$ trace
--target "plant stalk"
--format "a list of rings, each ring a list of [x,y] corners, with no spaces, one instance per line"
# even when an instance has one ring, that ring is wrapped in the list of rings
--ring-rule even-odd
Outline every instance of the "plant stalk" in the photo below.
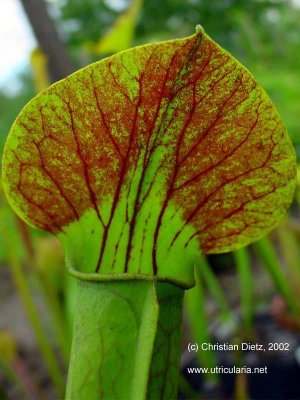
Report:
[[[33,274],[37,284],[38,289],[41,293],[45,300],[46,305],[50,312],[57,341],[65,363],[67,364],[69,360],[70,347],[69,343],[68,330],[64,321],[64,318],[60,303],[56,293],[52,286],[37,268],[34,246],[27,226],[17,215],[16,218],[17,227],[21,237],[27,257],[26,257],[28,266]]]
[[[287,302],[290,308],[294,315],[298,315],[299,311],[298,304],[296,297],[286,276],[283,271],[279,261],[278,262],[278,257],[271,243],[270,239],[264,237],[257,242],[252,245],[260,261],[269,273],[278,291],[283,295]]]
[[[203,283],[206,286],[216,302],[223,320],[229,320],[232,316],[230,305],[222,287],[218,279],[212,269],[205,255],[201,254],[199,258],[199,262],[197,263],[195,267],[203,278]]]
[[[77,301],[71,357],[66,396],[68,400],[88,399],[92,400],[107,399],[172,399],[176,399],[179,367],[183,290],[171,284],[154,281],[88,281],[78,280]]]
[[[212,338],[209,331],[209,326],[208,319],[205,308],[205,292],[203,284],[203,279],[200,273],[200,268],[195,268],[195,276],[196,284],[193,288],[186,292],[185,299],[185,303],[187,314],[189,318],[189,323],[192,334],[193,340],[198,343],[199,347],[203,343],[212,343]],[[216,356],[215,352],[210,350],[204,351],[197,351],[197,356],[200,366],[209,369],[209,370],[213,368],[217,365]],[[218,382],[218,374],[209,374],[204,376],[205,381],[209,381]]]
[[[60,397],[64,392],[64,381],[61,370],[48,339],[47,335],[42,324],[35,304],[31,294],[25,274],[16,255],[15,255],[8,239],[7,240],[7,245],[9,257],[9,262],[13,278],[28,317],[37,340],[38,345],[48,369],[52,380],[56,390]]]
[[[284,223],[277,229],[277,233],[279,241],[280,248],[285,260],[285,263],[290,282],[294,292],[298,299],[300,295],[300,268],[299,270],[300,260],[299,242],[296,237],[296,236],[288,227],[286,223]]]
[[[247,334],[251,334],[253,326],[254,309],[253,300],[253,275],[251,270],[251,266],[249,254],[247,248],[243,248],[234,252],[234,256],[238,274],[239,275],[240,297],[240,304],[242,316],[243,326],[244,329]]]

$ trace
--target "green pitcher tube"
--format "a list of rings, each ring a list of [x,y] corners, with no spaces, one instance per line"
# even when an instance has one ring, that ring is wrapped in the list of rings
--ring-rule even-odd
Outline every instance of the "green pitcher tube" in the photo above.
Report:
[[[154,281],[94,281],[78,280],[77,296],[77,304],[75,313],[74,332],[66,396],[67,400],[131,399],[136,400],[161,398],[170,400],[176,396],[179,365],[183,290],[171,284]]]

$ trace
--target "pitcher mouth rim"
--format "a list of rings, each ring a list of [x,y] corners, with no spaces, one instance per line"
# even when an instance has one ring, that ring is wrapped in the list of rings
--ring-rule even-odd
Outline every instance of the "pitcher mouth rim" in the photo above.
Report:
[[[182,281],[173,277],[169,276],[155,276],[143,274],[129,274],[131,273],[113,274],[89,273],[80,272],[72,267],[73,266],[68,266],[68,272],[74,277],[80,280],[84,281],[97,282],[120,281],[144,281],[163,282],[172,284],[179,287],[183,289],[188,289],[192,288],[195,284],[194,278],[191,282]]]

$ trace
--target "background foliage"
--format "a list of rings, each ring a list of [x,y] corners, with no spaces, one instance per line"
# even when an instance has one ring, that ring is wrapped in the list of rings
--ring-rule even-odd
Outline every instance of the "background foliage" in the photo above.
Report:
[[[299,116],[300,112],[299,92],[300,76],[300,4],[289,0],[144,0],[142,8],[137,20],[133,45],[186,36],[194,32],[195,26],[200,23],[208,34],[245,64],[266,90],[276,105],[289,131],[299,160],[300,152]],[[49,10],[62,39],[66,42],[68,50],[75,64],[79,68],[108,55],[89,50],[109,31],[118,17],[132,4],[130,0],[47,0]],[[241,305],[245,310],[242,329],[247,336],[256,304],[265,299],[265,293],[261,293],[261,298],[248,298],[256,284],[253,271],[245,254],[229,255],[224,256],[211,256],[208,261],[215,267],[210,270],[210,265],[204,261],[198,274],[198,288],[205,284],[206,289],[218,304],[218,318],[224,322],[234,324],[230,318],[232,307],[227,303],[221,286],[216,277],[217,273],[228,269],[235,263],[238,267],[240,287],[235,286]],[[299,249],[299,211],[295,203],[288,223],[295,223],[297,235],[291,236],[290,225],[285,225],[279,234],[286,242],[280,241],[279,249],[290,265],[290,275],[282,271],[282,267],[276,253],[269,243],[253,249],[275,283],[277,292],[283,294],[292,310],[295,299],[299,299],[300,291],[299,262],[300,258]],[[35,95],[34,81],[31,69],[25,69],[18,78],[18,89],[9,91],[0,88],[0,155],[1,155],[7,134],[13,121],[20,110]],[[72,322],[72,309],[74,308],[73,283],[66,278],[66,292],[72,293],[64,298],[60,268],[54,270],[52,279],[55,283],[50,285],[58,296],[58,301],[65,300],[67,317]],[[22,242],[15,226],[14,218],[10,211],[1,200],[1,224],[10,231],[14,247],[23,259]],[[200,333],[205,338],[209,337],[205,312],[195,308],[196,315],[191,317],[197,326],[203,327]],[[51,242],[41,247],[42,238],[35,234],[35,241],[40,249],[38,254],[43,259],[43,251],[47,253],[44,258],[49,261],[54,253]],[[4,266],[7,262],[7,256],[4,235],[0,233],[0,261]],[[53,311],[57,332],[64,324],[60,324],[60,312],[59,308]],[[204,292],[190,292],[200,304],[204,297]],[[296,287],[290,302],[289,289],[292,281]],[[203,364],[215,364],[214,356],[209,360],[202,360]],[[299,300],[295,306],[298,311]],[[47,269],[48,277],[48,266],[40,270]],[[52,291],[49,296],[53,299]]]

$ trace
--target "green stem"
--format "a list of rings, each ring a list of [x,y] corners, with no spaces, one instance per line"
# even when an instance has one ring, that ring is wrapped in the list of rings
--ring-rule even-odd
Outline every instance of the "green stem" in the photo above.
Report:
[[[65,269],[64,284],[64,289],[65,307],[64,312],[66,319],[66,324],[68,329],[69,335],[69,337],[72,337],[72,333],[74,324],[74,319],[76,312],[76,297],[77,283],[77,279],[73,276],[66,270]]]
[[[64,382],[62,374],[56,358],[51,347],[46,333],[40,320],[36,306],[32,298],[25,274],[24,273],[19,261],[12,249],[9,242],[7,241],[9,260],[11,270],[13,277],[15,283],[30,322],[36,337],[37,342],[46,364],[55,387],[60,397],[64,394]]]
[[[289,229],[286,223],[283,223],[277,230],[280,248],[283,256],[284,256],[286,266],[290,281],[297,298],[298,299],[300,295],[300,268],[299,270],[300,263],[300,259],[299,242],[296,237],[294,233]]]
[[[235,251],[234,255],[239,277],[240,283],[240,294],[241,308],[243,324],[244,329],[249,333],[251,332],[253,323],[253,281],[250,260],[247,248],[242,248],[242,249]]]
[[[159,309],[159,315],[156,330],[155,340],[150,369],[146,400],[155,400],[160,399],[164,400],[177,398],[177,392],[179,377],[179,372],[181,348],[182,318],[182,307],[184,290],[171,284],[165,283],[158,283],[156,286],[157,302]],[[140,399],[137,392],[137,396],[133,397],[132,400]],[[142,352],[139,358],[143,358]]]
[[[67,400],[132,399],[172,399],[176,398],[179,365],[183,290],[170,284],[147,281],[80,281],[77,290],[77,301],[71,357],[66,396]]]
[[[228,301],[223,290],[210,265],[205,255],[201,254],[200,259],[196,266],[203,278],[205,282],[208,289],[216,301],[220,310],[220,312],[224,320],[231,318],[231,309]]]
[[[63,313],[63,309],[56,292],[51,283],[46,277],[41,274],[37,273],[38,278],[41,290],[45,298],[46,304],[51,314],[52,320],[53,328],[57,342],[66,366],[69,362],[70,352],[70,333]]]
[[[16,224],[17,228],[21,237],[24,248],[27,254],[28,259],[30,259],[30,260],[34,258],[34,247],[31,236],[30,235],[28,227],[23,220],[22,220],[16,215],[15,214]]]
[[[51,314],[53,326],[58,344],[65,362],[67,364],[69,360],[70,350],[70,341],[68,335],[68,330],[65,324],[61,306],[57,295],[50,282],[45,279],[39,271],[36,265],[36,261],[34,247],[27,225],[16,215],[16,224],[22,240],[25,250],[26,250],[28,266],[34,274],[37,280],[37,285],[45,299],[47,308],[48,308]]]
[[[215,352],[211,350],[201,351],[201,344],[206,343],[212,343],[212,339],[208,328],[209,324],[205,308],[205,296],[202,279],[198,269],[195,269],[195,277],[196,283],[195,287],[187,291],[185,295],[185,304],[193,339],[198,345],[199,349],[197,354],[201,367],[211,369],[217,365]],[[218,381],[218,375],[214,374],[209,374],[205,379],[212,381]]]
[[[257,242],[252,245],[259,259],[263,265],[268,271],[276,286],[278,291],[284,296],[287,301],[292,312],[297,316],[299,312],[299,309],[297,301],[290,286],[281,266],[276,253],[270,241],[266,236]]]

